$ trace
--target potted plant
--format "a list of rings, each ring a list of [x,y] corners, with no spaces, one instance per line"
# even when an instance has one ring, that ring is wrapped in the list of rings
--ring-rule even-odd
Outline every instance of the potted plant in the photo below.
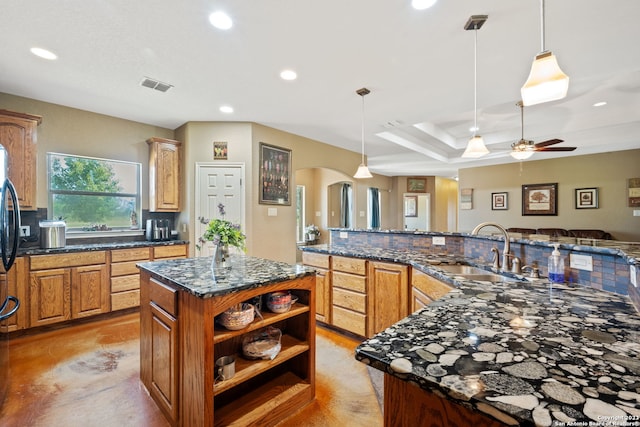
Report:
[[[318,240],[320,236],[320,232],[319,228],[315,225],[314,224],[310,224],[305,227],[305,233],[307,242],[308,241],[314,241]]]
[[[196,247],[200,250],[204,244],[209,241],[214,242],[216,249],[214,260],[217,264],[224,262],[228,255],[229,245],[244,251],[246,250],[245,243],[246,237],[242,232],[239,224],[235,224],[228,220],[224,219],[226,212],[223,204],[219,202],[218,207],[220,218],[209,220],[199,216],[200,223],[208,225],[205,231],[199,238]]]

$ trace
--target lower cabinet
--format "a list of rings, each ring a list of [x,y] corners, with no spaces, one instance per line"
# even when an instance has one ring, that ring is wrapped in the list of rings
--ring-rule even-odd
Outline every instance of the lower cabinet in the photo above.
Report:
[[[307,252],[303,252],[302,259],[304,264],[316,268],[316,320],[320,321],[327,324],[331,324],[331,286],[330,259],[329,255]]]
[[[29,320],[27,315],[29,310],[25,308],[28,301],[26,297],[27,290],[24,284],[28,281],[25,276],[27,273],[25,269],[25,257],[17,257],[13,266],[8,273],[4,271],[0,264],[0,285],[6,288],[9,295],[16,296],[22,305],[15,314],[8,319],[0,323],[0,330],[4,332],[10,332],[22,329],[28,328]]]
[[[427,274],[415,269],[412,269],[411,276],[411,312],[415,311],[425,306],[447,294],[453,289],[453,287]]]
[[[111,276],[110,280],[111,290],[111,310],[115,311],[132,307],[137,307],[140,303],[140,277],[137,263],[149,260],[151,259],[151,247],[142,247],[140,248],[132,248],[113,250],[111,252]]]
[[[367,260],[332,255],[331,286],[332,309],[331,314],[332,325],[361,336],[367,336],[368,327],[367,298]]]
[[[389,263],[370,261],[369,266],[368,278],[369,286],[368,298],[369,304],[367,312],[369,320],[367,336],[370,337],[381,331],[409,315],[408,296],[408,276],[409,267],[401,264]]]

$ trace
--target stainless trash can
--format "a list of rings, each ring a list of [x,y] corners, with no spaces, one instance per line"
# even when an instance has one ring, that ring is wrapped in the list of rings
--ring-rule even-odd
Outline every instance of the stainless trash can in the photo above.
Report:
[[[44,220],[39,222],[40,243],[40,247],[44,249],[57,248],[63,248],[66,244],[66,223],[61,220]]]

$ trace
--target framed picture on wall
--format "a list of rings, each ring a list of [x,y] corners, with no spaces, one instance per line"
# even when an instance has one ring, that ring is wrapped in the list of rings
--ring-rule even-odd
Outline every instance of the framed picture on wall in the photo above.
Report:
[[[260,142],[260,164],[259,183],[260,187],[259,196],[259,204],[287,205],[291,204],[290,188],[291,176],[291,150],[285,149]]]
[[[417,209],[417,196],[405,196],[404,199],[404,216],[407,217],[416,217],[418,216]]]
[[[426,178],[407,178],[407,192],[414,193],[425,193],[426,191]]]
[[[549,183],[545,184],[531,184],[522,186],[522,215],[557,215],[557,183]]]
[[[492,198],[491,202],[492,210],[507,210],[508,208],[508,193],[506,192],[495,192],[497,193],[492,193]]]
[[[598,208],[598,188],[580,188],[575,190],[575,209],[593,209]]]

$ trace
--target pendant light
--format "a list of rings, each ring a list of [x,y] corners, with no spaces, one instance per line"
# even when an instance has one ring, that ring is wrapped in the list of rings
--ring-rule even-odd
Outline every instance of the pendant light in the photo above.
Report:
[[[509,155],[518,160],[524,160],[530,158],[534,153],[533,149],[532,151],[533,142],[531,141],[524,140],[524,120],[523,107],[524,107],[522,102],[518,102],[516,105],[520,107],[521,123],[521,139],[516,143],[512,144],[512,150]]]
[[[355,92],[362,97],[362,117],[361,130],[362,150],[362,154],[361,163],[358,168],[354,176],[355,179],[369,178],[373,177],[365,163],[365,144],[364,121],[364,96],[371,92],[366,88],[361,88]]]
[[[521,90],[522,102],[526,106],[557,100],[566,97],[569,84],[569,78],[560,68],[556,58],[551,51],[545,50],[545,13],[544,0],[540,0],[541,6],[541,51],[534,59],[529,76]]]
[[[465,158],[479,158],[489,153],[489,150],[487,149],[481,136],[477,135],[478,126],[477,125],[477,30],[480,29],[489,16],[486,15],[472,15],[465,25],[464,30],[474,30],[475,35],[474,54],[474,125],[473,136],[468,143],[466,149],[462,155]]]

